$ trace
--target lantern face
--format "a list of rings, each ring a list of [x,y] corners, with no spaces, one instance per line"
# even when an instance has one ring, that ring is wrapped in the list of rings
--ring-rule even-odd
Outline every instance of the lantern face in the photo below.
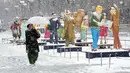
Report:
[[[110,13],[112,14],[110,15],[115,15],[116,13],[116,9],[113,7],[111,7]]]
[[[34,2],[34,0],[27,0],[30,2]]]
[[[22,5],[27,6],[27,4],[25,3]]]
[[[99,14],[101,14],[103,9],[102,6],[98,5],[96,8],[96,12]]]
[[[33,24],[34,28],[37,29],[39,28],[38,24]]]
[[[21,4],[24,4],[26,2],[24,1],[20,1]]]
[[[20,6],[16,5],[13,7],[17,8]]]
[[[44,24],[44,28],[47,28],[48,26],[48,24]]]
[[[123,1],[121,0],[120,3],[121,4],[123,4]]]
[[[4,9],[8,11],[9,9],[10,8],[6,8]]]

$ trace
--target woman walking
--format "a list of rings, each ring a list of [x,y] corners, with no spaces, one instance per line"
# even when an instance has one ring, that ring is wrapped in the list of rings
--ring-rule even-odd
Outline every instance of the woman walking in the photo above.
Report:
[[[29,62],[31,65],[34,65],[38,57],[39,48],[38,44],[37,39],[40,38],[40,34],[39,33],[33,26],[33,24],[28,24],[27,26],[28,30],[25,31],[26,41],[26,51],[28,56]]]

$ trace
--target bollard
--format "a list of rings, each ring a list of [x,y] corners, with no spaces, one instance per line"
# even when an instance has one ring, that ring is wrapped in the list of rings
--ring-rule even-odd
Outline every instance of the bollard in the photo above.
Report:
[[[55,46],[53,44],[53,56],[55,54],[54,49]]]
[[[79,49],[77,49],[77,61],[79,61]]]
[[[5,44],[5,39],[3,39],[3,44]]]
[[[44,50],[44,46],[46,45],[42,45],[42,53]]]
[[[42,45],[43,47],[42,43],[41,46],[40,50],[42,53],[42,47],[43,49]]]
[[[90,65],[90,55],[88,51],[88,62]]]
[[[115,52],[115,57],[118,58],[118,54],[116,53]]]
[[[71,58],[71,47],[70,49],[70,60]]]
[[[3,43],[3,39],[2,37],[2,42],[0,43]]]
[[[101,59],[101,68],[102,66],[102,52],[100,53]]]
[[[42,51],[42,43],[41,45],[41,53]]]
[[[126,47],[126,39],[125,41],[125,49]]]
[[[48,50],[48,55],[49,53],[49,49]],[[50,46],[47,47],[48,49],[49,47]]]
[[[7,40],[7,45],[8,43],[8,38]]]
[[[13,46],[14,46],[16,41],[13,41]]]
[[[8,40],[8,45],[9,43],[9,38]]]
[[[44,49],[45,44],[43,44],[42,47],[42,51],[43,53]]]
[[[111,54],[109,54],[109,69],[111,66]]]
[[[61,55],[61,47],[60,49],[60,57]]]
[[[66,49],[64,47],[64,59],[66,56]]]

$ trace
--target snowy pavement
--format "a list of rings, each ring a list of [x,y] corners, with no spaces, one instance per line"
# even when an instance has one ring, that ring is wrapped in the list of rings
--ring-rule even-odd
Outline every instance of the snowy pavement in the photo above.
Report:
[[[25,50],[25,45],[21,45],[17,46],[16,44],[3,44],[1,41],[0,44],[0,73],[102,73],[130,73],[130,62],[129,64],[130,58],[128,57],[125,58],[123,57],[120,58],[116,57],[111,58],[111,65],[109,69],[109,58],[103,58],[102,61],[102,67],[101,64],[101,59],[99,58],[90,59],[90,63],[89,64],[89,59],[85,58],[85,53],[79,52],[79,59],[77,62],[77,52],[74,53],[73,51],[71,54],[71,60],[70,57],[70,53],[61,53],[61,54],[56,52],[56,50],[49,50],[49,54],[47,50],[45,51],[44,49],[43,51],[39,53],[39,57],[35,67],[30,66],[28,62],[27,56]],[[12,33],[8,32],[5,32],[7,33],[0,33],[0,39],[4,37],[5,38],[11,38],[10,34]],[[84,49],[87,49],[91,47],[89,47],[84,47]]]

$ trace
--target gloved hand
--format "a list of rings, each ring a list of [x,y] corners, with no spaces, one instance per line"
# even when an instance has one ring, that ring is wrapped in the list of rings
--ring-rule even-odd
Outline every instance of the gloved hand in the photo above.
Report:
[[[26,54],[27,53],[30,51],[26,50]]]
[[[116,8],[118,8],[116,4],[114,4],[112,5]]]
[[[90,27],[86,26],[86,30],[87,29]]]
[[[38,52],[38,50],[35,50],[35,52]]]
[[[104,25],[100,22],[97,22],[98,27],[99,26],[100,26]]]
[[[110,28],[107,29],[111,32],[112,32],[112,29]]]

